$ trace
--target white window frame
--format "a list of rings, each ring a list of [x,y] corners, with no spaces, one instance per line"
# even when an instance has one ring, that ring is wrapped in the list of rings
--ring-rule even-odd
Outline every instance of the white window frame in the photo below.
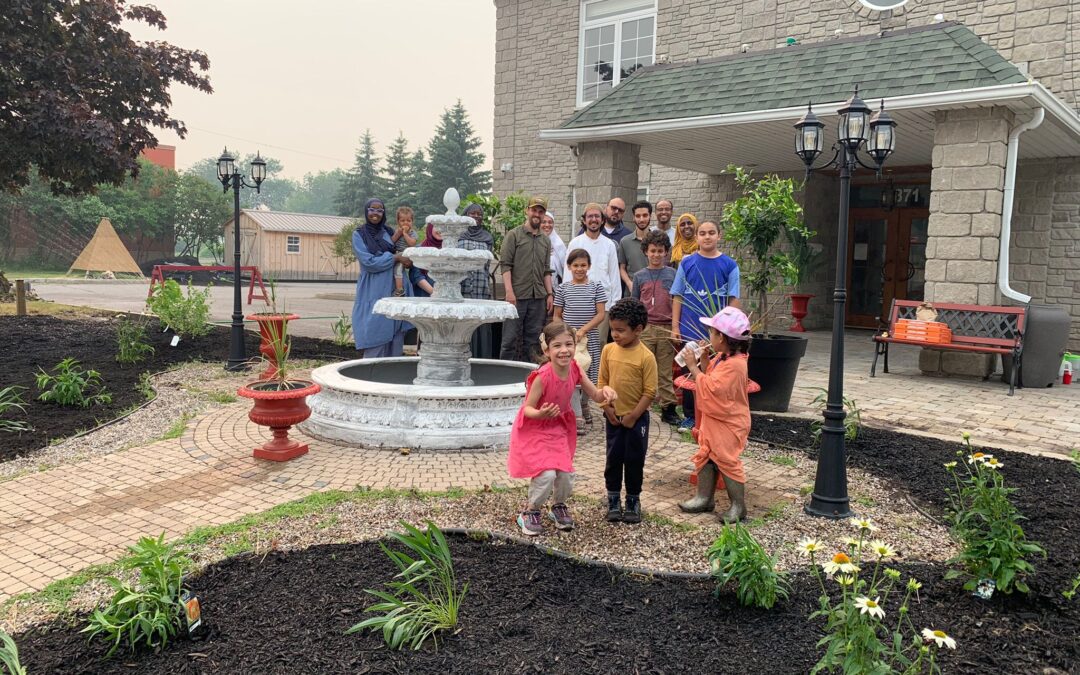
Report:
[[[286,251],[287,255],[299,255],[301,252],[301,239],[300,235],[287,235],[286,242]],[[295,250],[290,249],[295,245]]]
[[[577,78],[575,99],[577,108],[583,107],[593,102],[583,100],[583,90],[585,62],[585,30],[613,24],[615,28],[612,88],[618,85],[622,79],[618,65],[621,61],[622,27],[624,22],[634,20],[651,17],[653,21],[652,48],[652,61],[648,65],[654,65],[656,58],[657,14],[657,1],[653,0],[652,8],[624,14],[602,20],[586,22],[586,6],[603,0],[581,0],[579,10],[579,29]]]

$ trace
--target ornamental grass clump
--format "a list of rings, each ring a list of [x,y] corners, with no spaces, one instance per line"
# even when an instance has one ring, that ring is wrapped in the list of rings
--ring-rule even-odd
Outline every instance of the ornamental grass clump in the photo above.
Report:
[[[1015,589],[1023,593],[1029,593],[1027,578],[1035,573],[1035,567],[1025,559],[1032,554],[1047,555],[1039,544],[1028,541],[1019,521],[1025,520],[1008,497],[1017,489],[1005,487],[1002,472],[1005,463],[990,454],[973,451],[968,432],[963,432],[962,437],[967,446],[967,452],[957,451],[959,460],[948,462],[944,466],[954,480],[955,490],[946,490],[949,500],[947,515],[952,534],[962,545],[961,553],[948,562],[961,568],[948,571],[946,578],[969,577],[963,587],[968,590],[979,590],[986,598],[996,590],[1009,594]]]
[[[90,634],[90,639],[100,636],[112,643],[106,656],[112,656],[123,642],[131,652],[141,643],[150,649],[164,647],[179,631],[185,616],[182,581],[186,560],[173,544],[165,544],[165,536],[163,532],[158,538],[144,537],[128,549],[131,555],[121,563],[124,569],[138,571],[138,581],[134,586],[113,576],[104,579],[115,592],[106,608],[95,610],[88,624],[82,632]]]
[[[913,597],[917,599],[921,583],[912,578],[898,588],[901,572],[884,565],[897,554],[892,546],[882,540],[868,539],[877,528],[869,519],[853,519],[852,524],[858,536],[846,538],[843,549],[833,552],[818,539],[806,538],[798,543],[799,552],[808,558],[810,567],[820,586],[819,609],[810,615],[810,619],[825,618],[825,635],[816,645],[826,650],[811,672],[874,673],[938,673],[937,657],[940,648],[955,649],[956,641],[939,628],[916,629],[909,616],[909,607]],[[900,604],[893,610],[885,610],[896,598]],[[895,621],[889,614],[895,610]]]
[[[9,675],[26,675],[27,671],[21,664],[17,647],[13,639],[8,635],[4,631],[0,630],[0,664],[3,668],[3,672]]]
[[[728,583],[734,583],[738,601],[743,605],[771,609],[778,599],[787,599],[790,587],[785,574],[775,569],[776,555],[771,557],[747,529],[737,523],[733,526],[725,526],[707,552],[713,576],[717,583],[715,592],[717,596]]]
[[[453,563],[447,542],[443,533],[429,520],[424,531],[402,521],[404,533],[392,532],[388,535],[418,557],[413,558],[407,552],[392,550],[380,542],[380,547],[399,569],[394,581],[387,582],[388,591],[364,590],[382,601],[367,607],[367,612],[385,612],[354,625],[346,633],[351,634],[365,629],[381,630],[386,644],[394,650],[407,645],[418,650],[429,637],[437,643],[436,632],[457,626],[460,605],[468,589],[468,583],[459,588],[454,574]]]

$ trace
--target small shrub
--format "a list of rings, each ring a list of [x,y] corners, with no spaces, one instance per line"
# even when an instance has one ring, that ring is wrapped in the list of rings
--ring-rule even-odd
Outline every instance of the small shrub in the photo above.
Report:
[[[9,675],[26,675],[26,669],[22,666],[20,661],[17,647],[13,639],[8,635],[4,631],[0,630],[0,666],[4,667]]]
[[[36,378],[37,387],[42,393],[38,396],[39,400],[66,406],[88,407],[94,404],[104,404],[112,402],[111,395],[105,390],[99,373],[94,370],[83,370],[78,361],[70,357],[58,363],[53,369],[52,375],[40,368]],[[93,387],[99,391],[93,395],[87,391]]]
[[[189,337],[198,337],[208,334],[211,330],[208,320],[210,315],[209,298],[211,290],[209,286],[201,291],[194,290],[189,280],[186,298],[179,284],[175,280],[169,279],[162,285],[155,285],[147,304],[151,312],[179,335]]]
[[[22,393],[23,387],[13,386],[8,386],[0,390],[0,433],[12,433],[16,432],[29,431],[30,427],[28,423],[22,421],[18,421],[2,418],[7,414],[16,410],[25,414],[25,401],[22,397]]]
[[[737,598],[742,605],[771,609],[778,598],[787,599],[789,587],[785,574],[775,569],[776,556],[770,556],[746,528],[736,524],[723,527],[720,535],[707,551],[713,575],[717,582],[716,594],[731,581],[735,583]]]
[[[353,625],[346,633],[354,633],[365,629],[382,630],[384,640],[391,649],[399,649],[406,645],[418,650],[429,637],[437,641],[436,632],[456,626],[461,602],[468,589],[468,583],[459,589],[453,570],[453,563],[445,537],[432,522],[426,522],[427,529],[423,531],[402,521],[405,533],[392,532],[389,536],[417,555],[415,559],[405,552],[395,551],[380,543],[380,547],[399,569],[394,581],[387,582],[388,591],[364,590],[382,601],[367,607],[368,612],[386,612]]]
[[[861,426],[861,411],[854,400],[843,395],[842,400],[847,413],[844,419],[845,439],[850,442],[857,439]],[[821,412],[826,408],[828,392],[824,389],[820,389],[820,393],[810,403],[817,406]],[[811,423],[811,430],[815,440],[815,444],[819,443],[824,424],[823,420],[818,419]]]
[[[118,322],[117,329],[118,352],[115,359],[121,363],[132,364],[143,360],[155,352],[154,348],[149,343],[146,323],[142,321],[125,319]]]
[[[949,501],[947,513],[953,535],[961,542],[962,552],[949,562],[963,568],[950,570],[945,578],[955,578],[965,575],[970,577],[963,588],[974,591],[984,579],[992,579],[995,589],[1009,595],[1014,588],[1025,594],[1030,591],[1025,578],[1035,573],[1035,568],[1025,559],[1032,554],[1046,554],[1040,545],[1028,541],[1020,523],[1024,518],[1008,498],[1016,488],[1005,488],[1001,469],[1005,464],[991,455],[972,451],[969,434],[964,432],[963,437],[969,452],[957,451],[962,460],[945,463],[945,467],[954,480],[955,490],[947,490]],[[957,465],[963,466],[965,476],[958,475]]]
[[[354,344],[352,336],[352,326],[350,318],[342,311],[339,318],[331,326],[334,335],[333,341],[337,346],[348,347]]]
[[[1068,590],[1062,591],[1062,595],[1069,601],[1073,600],[1077,592],[1080,587],[1080,573],[1078,573],[1076,577],[1071,581],[1071,586]]]
[[[181,598],[183,569],[186,561],[173,544],[165,544],[165,536],[163,532],[158,538],[144,537],[128,549],[132,555],[121,563],[125,569],[139,571],[137,585],[132,585],[110,576],[105,580],[115,591],[106,609],[95,610],[88,624],[82,632],[90,634],[90,639],[100,635],[112,643],[106,656],[112,656],[123,642],[133,652],[140,643],[151,649],[165,646],[177,633],[181,627],[185,611]]]

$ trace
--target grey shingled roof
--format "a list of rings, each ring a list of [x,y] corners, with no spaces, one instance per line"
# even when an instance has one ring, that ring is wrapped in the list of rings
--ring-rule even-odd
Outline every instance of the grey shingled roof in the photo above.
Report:
[[[564,122],[561,128],[574,128],[795,107],[811,102],[833,102],[848,99],[856,82],[864,99],[947,91],[1026,82],[1027,77],[965,26],[949,22],[872,36],[829,41],[685,63],[656,65],[636,71],[611,91]]]
[[[354,219],[346,217],[280,212],[256,209],[245,209],[241,211],[251,218],[265,231],[285,232],[303,234],[322,234],[335,235],[339,233],[344,225]]]

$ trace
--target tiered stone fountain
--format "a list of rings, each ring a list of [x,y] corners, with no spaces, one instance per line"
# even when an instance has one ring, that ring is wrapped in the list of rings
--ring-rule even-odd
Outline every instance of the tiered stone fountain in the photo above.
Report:
[[[433,297],[387,297],[375,303],[374,312],[416,325],[421,341],[419,357],[363,359],[320,367],[312,372],[312,380],[321,386],[321,392],[308,400],[313,415],[299,427],[307,435],[356,446],[440,450],[506,448],[511,427],[525,394],[524,382],[534,364],[470,358],[470,338],[479,325],[518,317],[515,306],[501,301],[463,299],[459,284],[469,272],[482,269],[493,257],[489,251],[456,249],[458,236],[475,221],[470,217],[456,215],[460,197],[452,187],[444,197],[447,214],[428,216],[426,221],[443,235],[443,249],[412,247],[403,252],[419,268],[428,270],[435,282]]]

